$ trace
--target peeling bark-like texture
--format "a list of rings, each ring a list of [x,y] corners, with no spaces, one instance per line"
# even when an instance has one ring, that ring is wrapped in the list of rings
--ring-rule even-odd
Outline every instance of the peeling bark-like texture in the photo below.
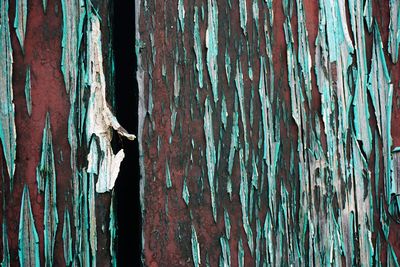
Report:
[[[183,0],[164,1],[136,0],[136,50],[138,62],[137,78],[139,86],[139,141],[141,172],[141,197],[143,228],[143,261],[146,266],[362,266],[398,266],[400,254],[399,170],[400,120],[400,66],[398,62],[399,36],[399,2],[395,0],[376,1],[364,0],[284,0],[280,1],[264,0]]]
[[[9,2],[6,0],[1,1],[0,12],[1,19],[0,20],[0,57],[1,61],[0,68],[0,82],[1,86],[0,95],[0,102],[1,112],[0,117],[1,121],[0,126],[0,136],[4,155],[7,165],[8,175],[10,179],[9,185],[12,189],[15,169],[16,147],[16,137],[15,116],[15,112],[13,99],[12,74],[13,54],[11,45],[9,21]]]
[[[112,42],[113,1],[86,1],[6,0],[0,2],[0,109],[0,136],[1,140],[0,169],[2,184],[0,195],[1,209],[0,213],[1,231],[0,255],[2,266],[83,266],[117,266],[116,253],[117,226],[113,185],[118,174],[121,157],[116,164],[110,164],[113,159],[113,134],[117,133],[133,139],[119,124],[113,114],[115,93]],[[96,184],[106,178],[108,183],[103,190],[96,190]],[[93,151],[98,152],[97,158],[93,156]]]

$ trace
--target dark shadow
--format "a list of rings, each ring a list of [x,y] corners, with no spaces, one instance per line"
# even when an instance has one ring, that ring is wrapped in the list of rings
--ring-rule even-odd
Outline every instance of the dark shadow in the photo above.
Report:
[[[137,61],[135,51],[135,0],[119,0],[114,2],[113,40],[115,60],[115,73],[116,101],[115,103],[117,119],[128,132],[137,134],[138,116],[138,88],[136,77]],[[122,163],[116,185],[117,214],[118,224],[118,228],[117,233],[118,237],[117,256],[118,266],[141,266],[141,211],[140,206],[139,183],[140,176],[139,167],[139,153],[137,140],[132,141],[122,138],[118,141],[118,145],[123,147],[125,154],[125,158]]]

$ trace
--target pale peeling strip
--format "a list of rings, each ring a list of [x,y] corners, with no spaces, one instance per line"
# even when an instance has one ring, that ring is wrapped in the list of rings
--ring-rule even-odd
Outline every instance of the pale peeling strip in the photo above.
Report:
[[[81,183],[81,187],[80,196],[82,200],[80,204],[80,215],[79,213],[80,227],[76,231],[77,235],[75,240],[80,240],[80,242],[76,242],[76,250],[80,252],[77,256],[80,263],[84,266],[92,266],[91,261],[91,254],[90,248],[91,244],[90,235],[90,230],[91,224],[90,217],[89,190],[89,179],[87,172],[83,169],[80,174]]]
[[[371,64],[371,68],[368,87],[371,97],[377,122],[378,128],[382,141],[382,150],[384,166],[385,188],[386,200],[389,205],[392,193],[397,193],[396,182],[392,179],[391,170],[392,165],[391,162],[391,147],[392,143],[391,132],[391,122],[392,104],[393,86],[391,83],[391,79],[386,64],[383,47],[378,25],[374,22],[374,37],[372,57]]]
[[[27,0],[16,0],[15,3],[15,10],[14,27],[16,31],[16,35],[22,50],[23,52],[24,50],[24,43],[26,31],[27,17],[28,10],[27,9]]]
[[[80,0],[63,0],[61,1],[63,16],[63,24],[62,28],[63,32],[62,41],[62,51],[61,70],[63,74],[65,86],[68,93],[75,90],[77,85],[77,81],[79,68],[77,63],[78,61],[79,48],[80,46],[83,34],[83,26],[84,18],[86,13],[84,1]],[[72,93],[71,97],[72,99],[73,95]]]
[[[275,128],[279,128],[279,122],[275,122],[270,101],[270,96],[268,95],[267,82],[267,72],[265,64],[265,58],[261,56],[260,61],[260,68],[259,93],[262,117],[261,120],[262,122],[263,136],[262,140],[263,144],[263,159],[266,163],[268,168],[268,173],[267,177],[268,183],[268,196],[269,208],[275,215],[276,211],[276,206],[275,202],[276,196],[276,175],[278,158],[280,147],[280,142],[275,140]]]
[[[303,101],[303,97],[301,91],[300,85],[297,73],[297,62],[294,50],[294,41],[290,22],[290,18],[287,9],[287,2],[284,6],[284,9],[286,17],[284,24],[285,39],[286,43],[287,51],[287,61],[288,81],[290,89],[291,104],[292,116],[298,128],[302,127],[301,126],[301,117],[300,119],[301,111],[301,102]]]
[[[259,218],[257,216],[256,221],[256,248],[255,246],[256,254],[255,256],[256,260],[256,266],[260,266],[261,256],[261,252],[262,252],[260,248],[261,248],[262,244],[261,245],[262,231],[261,222]]]
[[[73,258],[72,249],[72,236],[71,231],[70,218],[68,210],[66,209],[64,213],[64,218],[62,234],[63,243],[63,247],[64,259],[66,266],[70,266],[72,263]]]
[[[231,177],[233,168],[235,155],[237,150],[238,150],[239,144],[239,131],[238,116],[239,118],[238,111],[238,99],[236,91],[235,90],[234,105],[234,110],[232,118],[233,123],[232,121],[231,140],[230,149],[228,163],[228,168],[227,170],[230,178]],[[230,199],[232,191],[228,190],[229,195],[230,193]]]
[[[172,187],[172,183],[170,171],[169,166],[168,159],[166,159],[166,165],[165,163],[166,167],[165,169],[166,185],[167,189],[171,188]]]
[[[270,215],[270,212],[267,212],[264,224],[264,227],[263,232],[264,232],[263,236],[265,240],[265,261],[268,265],[269,266],[275,266],[274,264],[275,260],[274,255],[275,255],[273,238],[274,234],[274,228],[272,219]]]
[[[58,223],[58,217],[56,197],[56,183],[57,185],[56,177],[54,156],[49,113],[47,113],[46,116],[45,126],[43,131],[42,144],[41,159],[36,172],[41,175],[37,178],[39,187],[39,183],[44,185],[44,192],[45,196],[44,211],[44,250],[46,266],[53,266],[53,255],[55,242]]]
[[[302,77],[302,81],[304,82],[305,91],[309,105],[311,104],[312,96],[312,90],[311,69],[312,63],[309,46],[308,37],[308,33],[306,25],[306,18],[304,10],[303,1],[301,0],[296,0],[297,11],[298,33],[298,45],[299,43],[298,52],[298,58],[300,67],[300,72]]]
[[[199,19],[198,8],[196,5],[194,8],[194,34],[193,32],[194,40],[194,49],[196,57],[196,68],[198,72],[198,77],[199,87],[203,89],[203,62],[202,47],[200,33]]]
[[[218,6],[216,0],[208,0],[208,26],[206,32],[206,42],[207,52],[206,59],[208,71],[210,78],[214,100],[214,102],[218,102],[218,64],[217,60],[218,54]]]
[[[213,217],[215,222],[217,222],[217,216],[215,184],[214,177],[215,179],[216,157],[216,153],[214,141],[213,125],[212,118],[212,113],[213,113],[209,97],[207,97],[205,101],[204,127],[204,132],[206,140],[206,157],[208,174],[208,178],[210,189],[211,201]]]
[[[97,243],[97,234],[96,217],[95,206],[96,208],[95,187],[95,181],[94,174],[90,173],[88,177],[89,181],[88,182],[88,194],[87,198],[88,204],[88,209],[89,215],[88,213],[89,225],[89,237],[91,257],[92,266],[96,266]]]
[[[237,63],[235,82],[237,92],[239,100],[239,105],[241,113],[241,118],[243,126],[244,141],[245,149],[244,153],[245,159],[246,164],[249,158],[249,144],[247,134],[248,134],[246,118],[246,107],[245,103],[244,84],[243,75],[241,65],[241,63],[238,59]]]
[[[49,1],[45,0],[42,0],[42,5],[44,13],[46,13],[47,9],[47,2]]]
[[[180,72],[178,66],[179,56],[178,51],[176,48],[175,54],[174,73],[174,102],[177,107],[179,103],[180,90],[181,88]]]
[[[146,182],[146,176],[144,160],[143,134],[145,118],[147,112],[146,109],[144,91],[145,90],[144,83],[144,76],[145,72],[143,68],[143,60],[142,53],[140,47],[142,43],[141,37],[139,29],[141,13],[142,1],[140,0],[135,0],[135,41],[135,50],[137,61],[137,65],[136,78],[138,85],[138,135],[139,157],[140,174],[141,178],[139,182],[140,199],[140,203],[142,214],[144,214],[145,206],[145,195],[144,191]],[[142,229],[141,247],[144,248],[146,244],[144,232],[143,227]],[[162,73],[165,73],[163,66],[165,66],[163,63],[162,69]],[[157,148],[160,147],[158,142]],[[166,34],[165,38],[169,37]],[[165,74],[162,75],[165,77]],[[158,151],[159,154],[159,148]]]
[[[362,154],[359,146],[353,138],[352,145],[352,167],[354,174],[354,181],[356,186],[354,186],[356,207],[357,207],[356,214],[359,222],[361,222],[358,228],[358,235],[360,254],[360,262],[362,266],[373,266],[373,257],[374,251],[372,243],[372,233],[374,232],[373,223],[373,209],[371,183],[371,175],[368,169],[368,163]]]
[[[241,237],[239,237],[238,246],[238,253],[237,251],[238,259],[238,266],[240,267],[244,267],[245,265],[244,266],[245,260],[244,262],[245,256],[245,252],[243,247],[243,243]]]
[[[96,161],[99,166],[98,179],[95,190],[99,193],[103,193],[112,190],[119,172],[120,165],[125,155],[122,148],[116,155],[111,148],[112,132],[112,128],[117,131],[120,135],[125,137],[131,140],[135,140],[135,135],[129,134],[118,122],[106,101],[106,85],[103,67],[103,59],[101,45],[101,38],[100,23],[99,19],[95,14],[89,17],[89,25],[87,33],[88,43],[87,42],[88,66],[91,66],[87,74],[90,87],[90,95],[86,120],[86,136],[89,143],[94,134],[97,138],[97,143],[100,149],[99,153],[88,153],[88,159],[89,165],[94,164]],[[91,170],[87,170],[91,173],[95,173]]]
[[[2,144],[4,156],[7,164],[7,169],[10,180],[10,187],[12,191],[14,177],[16,153],[16,138],[15,113],[15,109],[13,101],[12,76],[12,66],[13,62],[12,49],[10,37],[9,21],[8,12],[9,8],[7,0],[1,0],[0,5],[0,81],[0,137]]]
[[[199,244],[196,231],[193,225],[192,226],[192,237],[191,235],[192,252],[193,262],[195,267],[199,267],[201,263],[200,245]]]
[[[229,214],[225,208],[224,209],[224,218],[225,228],[225,232],[226,238],[229,240],[230,239],[231,225]]]
[[[364,14],[363,14],[365,19],[368,30],[368,32],[372,33],[373,19],[373,9],[372,0],[365,0],[364,9]]]
[[[391,55],[392,61],[393,63],[397,63],[398,59],[398,55],[400,40],[400,1],[398,0],[389,0],[390,16],[389,32],[388,45],[388,50]]]
[[[190,197],[190,195],[186,180],[186,178],[185,178],[183,183],[182,196],[183,199],[187,207],[189,205]]]
[[[354,121],[356,136],[358,140],[362,141],[362,148],[368,160],[372,149],[372,136],[369,123],[369,114],[367,94],[367,64],[365,43],[364,20],[362,13],[363,8],[360,1],[353,0],[349,0],[349,7],[352,29],[354,36],[357,68],[353,74],[355,90],[354,97]]]
[[[29,194],[29,190],[27,185],[25,185],[24,188],[21,201],[20,216],[19,228],[18,241],[18,254],[19,258],[20,266],[33,266],[40,267],[39,244],[39,238],[35,226],[34,218],[32,212],[31,203]]]
[[[227,238],[222,236],[220,239],[221,250],[222,252],[220,256],[219,265],[221,267],[230,267],[231,265],[231,255],[230,251],[229,242]]]
[[[185,13],[184,0],[178,0],[178,15],[179,19],[180,27],[182,34],[184,31],[184,25]]]
[[[243,156],[243,149],[239,149],[240,171],[241,175],[240,173],[241,178],[239,195],[241,204],[242,218],[243,227],[247,237],[247,241],[249,249],[250,249],[251,255],[253,255],[254,246],[253,235],[253,231],[252,231],[248,215],[249,215],[249,206],[248,208],[249,199],[248,180],[244,161]]]
[[[246,0],[239,0],[238,2],[239,6],[240,20],[240,25],[243,31],[244,35],[246,35],[247,31],[247,7]]]
[[[25,95],[27,111],[29,116],[31,116],[32,111],[32,107],[31,90],[31,75],[30,66],[28,66],[26,70],[25,87]]]
[[[225,54],[225,72],[227,80],[228,85],[230,84],[231,70],[231,59],[228,51],[228,47],[226,47]]]

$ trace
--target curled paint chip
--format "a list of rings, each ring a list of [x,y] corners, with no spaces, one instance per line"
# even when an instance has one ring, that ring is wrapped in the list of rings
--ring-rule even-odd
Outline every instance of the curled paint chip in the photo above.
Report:
[[[90,94],[86,122],[86,137],[91,146],[97,146],[99,151],[95,152],[95,149],[91,149],[87,156],[89,166],[93,166],[94,164],[98,164],[98,171],[97,169],[98,179],[96,185],[96,192],[101,193],[112,190],[119,172],[120,165],[125,155],[122,148],[115,155],[111,147],[112,133],[113,128],[118,134],[125,137],[130,140],[135,140],[135,135],[129,133],[120,125],[106,101],[106,85],[103,67],[103,60],[101,46],[101,39],[100,22],[98,16],[91,16],[90,21],[91,26],[88,30],[88,65],[91,66],[88,76],[88,82],[90,86]],[[87,173],[97,173],[94,169],[90,168]],[[94,136],[97,138],[92,138]]]

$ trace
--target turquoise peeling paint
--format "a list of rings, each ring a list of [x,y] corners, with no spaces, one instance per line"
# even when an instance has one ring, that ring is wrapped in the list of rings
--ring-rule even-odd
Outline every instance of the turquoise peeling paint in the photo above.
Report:
[[[190,195],[186,180],[186,178],[183,183],[182,196],[183,200],[184,200],[186,205],[188,206],[189,204],[190,199]]]
[[[30,67],[28,66],[26,71],[25,86],[25,95],[27,111],[29,116],[31,116],[32,112],[32,107],[31,90],[31,76]]]
[[[2,231],[2,235],[3,255],[3,259],[1,263],[1,265],[2,267],[6,267],[10,266],[10,257],[8,241],[7,226],[5,216],[3,216]],[[3,208],[3,211],[5,214],[4,210]]]
[[[168,161],[168,159],[167,159],[165,164],[166,168],[165,172],[166,182],[166,188],[168,189],[172,187],[172,184],[170,171]]]
[[[234,105],[234,110],[232,118],[233,122],[232,121],[231,140],[230,149],[229,153],[228,164],[228,169],[227,169],[229,176],[227,186],[227,191],[230,197],[231,200],[232,198],[232,183],[230,177],[232,175],[232,171],[234,163],[235,155],[239,147],[239,140],[238,142],[239,136],[238,115],[238,100],[237,95],[235,90]]]
[[[249,215],[249,209],[248,205],[249,201],[248,184],[247,173],[246,175],[245,165],[243,157],[243,151],[241,148],[239,151],[239,155],[241,176],[240,189],[239,193],[242,210],[242,219],[243,227],[247,236],[247,241],[251,254],[253,254],[254,248],[253,233],[250,224]]]
[[[65,210],[64,215],[64,220],[62,234],[64,255],[65,265],[68,266],[72,263],[73,259],[72,248],[72,235],[71,231],[70,218],[68,210]]]
[[[349,0],[350,19],[351,18],[352,31],[355,37],[354,39],[356,56],[356,70],[354,78],[355,87],[354,102],[354,120],[356,136],[358,140],[362,141],[363,145],[362,147],[369,159],[371,151],[371,130],[368,122],[369,118],[369,114],[367,102],[367,72],[367,67],[365,45],[364,22],[362,14],[361,15],[362,9],[361,2],[359,1]]]
[[[240,21],[240,25],[243,31],[244,35],[246,35],[247,28],[246,30],[247,24],[247,7],[246,0],[239,0],[238,3],[239,3]]]
[[[52,138],[50,123],[50,116],[47,112],[43,133],[41,154],[41,158],[36,172],[37,174],[38,191],[44,191],[44,199],[45,197],[44,206],[44,242],[45,266],[52,266],[54,260],[53,256],[58,222],[58,217],[56,197],[56,183],[57,185],[56,177],[54,157]]]
[[[225,71],[228,84],[230,84],[231,70],[231,60],[228,52],[228,48],[227,46],[225,53]]]
[[[42,4],[44,12],[45,14],[47,10],[47,0],[42,0]]]
[[[208,71],[210,78],[212,89],[214,102],[216,103],[218,100],[218,64],[217,60],[218,54],[218,6],[216,0],[208,0],[208,26],[206,34],[206,40],[207,54],[206,59]]]
[[[397,63],[398,61],[398,55],[400,40],[400,13],[399,11],[400,5],[399,1],[395,0],[389,0],[390,16],[390,22],[388,32],[389,30],[388,47],[388,51],[391,55],[391,58],[393,63]]]
[[[238,266],[240,267],[244,267],[244,259],[245,255],[243,247],[243,243],[241,238],[239,238],[238,245],[238,254],[237,252],[238,258]]]
[[[302,0],[296,0],[297,11],[298,31],[298,45],[299,43],[298,52],[298,58],[301,69],[300,70],[302,81],[304,85],[309,106],[312,99],[311,90],[312,92],[311,75],[311,68],[312,64],[308,40],[308,34],[306,26],[306,19]]]
[[[228,240],[230,239],[231,224],[229,216],[229,214],[225,208],[224,210],[224,215],[225,231],[225,235]]]
[[[79,66],[78,61],[79,49],[83,36],[83,25],[86,12],[84,3],[80,0],[74,0],[70,1],[62,0],[63,23],[62,50],[61,72],[63,73],[66,90],[69,94],[72,102],[73,93],[76,89],[78,82],[78,76]]]
[[[178,0],[178,13],[179,21],[181,32],[184,32],[185,24],[184,25],[185,13],[184,0]]]
[[[244,141],[245,149],[245,159],[246,163],[247,163],[249,156],[249,145],[247,135],[248,133],[246,119],[247,115],[246,114],[245,103],[244,86],[243,75],[240,61],[237,61],[236,70],[235,83],[239,100],[239,105],[241,113],[241,119],[243,126]]]
[[[393,162],[398,157],[392,148],[391,126],[392,120],[392,104],[396,85],[391,83],[398,79],[396,66],[387,61],[387,52],[379,32],[385,30],[374,1],[319,0],[315,11],[304,1],[251,1],[219,2],[209,0],[206,4],[184,9],[194,21],[185,20],[187,43],[168,41],[176,64],[166,64],[168,56],[164,55],[156,57],[162,64],[162,85],[154,85],[153,90],[166,87],[166,101],[154,101],[154,110],[164,111],[163,106],[171,108],[166,119],[144,119],[142,149],[145,160],[154,162],[152,146],[157,146],[158,158],[182,141],[188,149],[178,148],[189,159],[185,162],[169,157],[165,167],[169,169],[171,178],[177,180],[179,201],[175,201],[171,191],[163,190],[168,218],[191,218],[192,230],[184,233],[186,237],[192,236],[192,256],[188,264],[199,265],[200,259],[205,266],[230,266],[234,265],[277,266],[282,265],[305,266],[382,266],[384,261],[393,266],[397,265],[396,247],[389,235],[398,213],[398,182],[394,175],[397,167]],[[145,261],[166,260],[176,264],[178,260],[155,249],[149,251],[152,229],[145,228]],[[146,44],[148,37],[143,37],[144,48],[140,54],[144,63],[143,88],[147,88],[147,83],[154,83],[153,66],[148,58],[151,49]],[[162,130],[147,134],[147,123],[154,123],[158,127],[170,124],[175,138],[169,141]],[[180,17],[168,20],[166,12],[163,26],[171,38],[171,25],[179,38]],[[144,190],[157,189],[156,172],[145,163],[145,175],[151,174]],[[181,237],[183,232],[156,227],[158,231]],[[182,129],[179,121],[190,113],[187,130]],[[144,195],[144,207],[148,213],[154,205]],[[168,239],[172,246],[180,248],[184,241]],[[205,57],[208,75],[200,75]],[[195,232],[193,226],[200,223],[207,227],[206,231],[197,228]],[[201,241],[201,254],[197,250],[198,241],[194,242],[194,236]],[[166,34],[154,30],[152,39]],[[179,108],[168,100],[175,99],[179,96]],[[393,17],[389,31],[389,39],[394,24],[398,20]],[[187,253],[179,248],[176,253],[187,257]],[[145,24],[149,18],[143,16],[139,22]],[[194,50],[184,56],[185,47]],[[153,218],[144,214],[147,223]],[[159,163],[164,167],[164,157]],[[144,102],[148,96],[144,90]],[[390,2],[391,8],[398,3]],[[225,73],[212,72],[219,69]],[[180,213],[172,212],[178,207]],[[208,186],[203,183],[208,177]],[[210,237],[213,245],[208,245]]]
[[[18,242],[18,251],[20,266],[33,266],[40,267],[39,248],[39,238],[36,230],[34,218],[32,212],[31,203],[29,193],[29,188],[25,184],[21,200],[20,217],[19,227]]]
[[[112,192],[111,202],[110,206],[109,225],[108,229],[110,233],[110,245],[109,249],[111,257],[111,263],[112,267],[116,267],[117,265],[117,216],[117,212],[115,207],[116,205],[116,201],[115,192]]]
[[[212,115],[213,111],[210,102],[209,98],[206,98],[205,102],[204,125],[204,130],[206,141],[206,153],[207,169],[209,185],[211,194],[211,203],[214,221],[217,222],[217,210],[215,197],[216,193],[215,188],[215,176],[216,156],[216,152],[214,143],[213,128]]]
[[[16,35],[22,50],[23,52],[24,50],[24,43],[26,31],[27,17],[28,13],[27,6],[27,0],[16,0],[15,3],[15,10],[14,27],[16,31]]]
[[[391,124],[392,104],[393,86],[387,68],[383,51],[383,47],[378,25],[374,22],[374,39],[370,73],[368,83],[368,89],[371,96],[372,102],[377,120],[378,131],[383,144],[382,149],[385,173],[384,172],[385,182],[386,200],[389,205],[392,194],[397,194],[396,181],[392,178],[391,169],[391,148],[392,144],[391,135]]]
[[[225,237],[220,237],[221,254],[219,262],[219,266],[222,267],[227,267],[231,266],[231,254],[228,239]]]
[[[12,68],[13,60],[9,26],[8,9],[8,0],[2,0],[0,3],[0,62],[1,60],[0,69],[0,125],[0,137],[2,144],[4,156],[7,166],[8,173],[10,180],[10,187],[12,191],[15,168],[16,150],[16,140],[15,111],[13,100],[12,75]]]
[[[203,89],[203,63],[202,46],[200,36],[199,17],[198,12],[198,8],[196,5],[194,8],[194,49],[197,61],[196,66],[197,72],[198,70],[198,75],[199,87]]]
[[[372,0],[365,0],[364,11],[364,16],[368,30],[369,34],[370,33],[372,32],[373,20],[373,9]]]
[[[199,267],[201,263],[200,250],[200,245],[198,242],[197,234],[195,229],[193,225],[192,225],[191,229],[192,229],[191,243],[192,245],[192,252],[193,262],[195,267]]]
[[[72,172],[72,201],[71,224],[64,221],[63,229],[64,249],[64,259],[66,263],[75,264],[79,262],[85,266],[95,266],[97,257],[97,237],[96,206],[98,197],[95,191],[96,187],[95,183],[100,174],[104,174],[104,170],[100,169],[101,163],[93,160],[90,165],[86,162],[82,165],[80,151],[85,151],[97,156],[101,152],[95,144],[99,141],[101,149],[104,144],[103,140],[87,135],[88,129],[92,122],[87,116],[91,102],[93,105],[93,97],[88,98],[88,87],[93,86],[94,82],[104,87],[104,80],[103,66],[98,67],[99,61],[102,66],[102,52],[101,45],[102,41],[100,31],[100,23],[104,23],[109,20],[101,20],[91,3],[78,0],[72,1],[62,1],[63,21],[62,56],[61,66],[66,90],[69,96],[70,110],[68,121],[68,141],[71,147],[70,158],[70,165]],[[110,237],[109,247],[112,265],[116,266],[115,227],[115,211],[110,208],[109,229],[103,229],[103,232],[109,231]],[[136,42],[136,50],[141,48],[140,42]],[[110,117],[111,123],[119,123]],[[96,71],[96,79],[93,78],[93,71]],[[106,88],[107,93],[114,88]],[[110,195],[113,203],[114,194]],[[64,218],[71,218],[68,213]],[[81,50],[81,44],[85,45]]]

